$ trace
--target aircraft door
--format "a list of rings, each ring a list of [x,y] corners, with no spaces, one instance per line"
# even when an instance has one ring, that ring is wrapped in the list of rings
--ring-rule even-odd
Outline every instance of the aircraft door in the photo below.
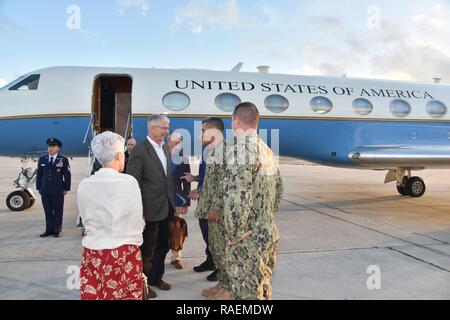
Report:
[[[111,131],[119,134],[126,138],[130,136],[132,132],[132,123],[131,119],[132,109],[132,78],[127,75],[100,75],[95,79],[93,93],[93,111],[95,115],[94,130],[98,133],[106,131]]]

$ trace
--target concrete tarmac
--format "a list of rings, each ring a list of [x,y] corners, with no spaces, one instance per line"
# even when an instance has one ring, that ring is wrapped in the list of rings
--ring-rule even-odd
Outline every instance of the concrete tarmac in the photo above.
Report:
[[[281,248],[273,280],[273,299],[450,299],[450,171],[425,171],[415,173],[425,179],[428,189],[424,198],[415,199],[398,195],[394,185],[383,185],[385,172],[340,169],[311,165],[295,159],[281,159],[281,169],[285,185],[285,193],[277,219],[282,238]],[[77,187],[85,172],[87,159],[72,159],[73,190],[66,198],[63,235],[60,239],[38,237],[45,227],[42,205],[39,198],[34,208],[16,214],[7,209],[5,199],[13,189],[12,182],[20,172],[20,158],[0,158],[0,299],[79,299],[79,291],[74,286],[82,252],[80,232],[75,228],[77,215],[76,194]],[[189,236],[186,240],[182,258],[186,269],[175,270],[168,260],[165,279],[174,287],[168,292],[156,290],[159,299],[202,299],[201,290],[212,285],[205,279],[208,274],[197,274],[191,268],[204,260],[204,245],[192,207],[186,217],[189,228]]]

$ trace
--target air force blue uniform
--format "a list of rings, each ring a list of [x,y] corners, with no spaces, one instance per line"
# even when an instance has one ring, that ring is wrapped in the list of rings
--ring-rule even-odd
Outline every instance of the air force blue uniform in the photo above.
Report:
[[[50,156],[44,156],[39,159],[38,166],[36,184],[37,189],[41,195],[43,207],[44,207],[46,220],[46,233],[55,234],[59,234],[62,230],[64,199],[64,192],[71,190],[71,175],[69,161],[66,157],[57,155],[51,164]]]

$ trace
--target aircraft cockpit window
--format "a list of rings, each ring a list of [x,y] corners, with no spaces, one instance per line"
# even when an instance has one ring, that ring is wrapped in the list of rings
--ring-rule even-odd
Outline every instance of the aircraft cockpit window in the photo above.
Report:
[[[447,108],[445,104],[440,101],[434,100],[429,102],[428,102],[426,107],[429,114],[434,118],[440,118],[447,114]]]
[[[353,105],[352,105],[354,112],[360,115],[366,115],[370,114],[373,110],[373,105],[369,100],[361,98],[360,98],[353,100]]]
[[[168,109],[174,111],[180,111],[186,109],[190,104],[190,98],[184,93],[175,91],[167,94],[163,97],[162,101],[164,106]]]
[[[409,115],[411,111],[411,107],[409,103],[405,101],[400,99],[396,99],[391,102],[390,107],[392,114],[398,117],[405,117]]]
[[[35,75],[31,75],[26,78],[18,83],[9,88],[9,90],[14,91],[24,91],[37,90],[39,85],[40,75],[36,74]]]
[[[241,103],[241,99],[236,95],[231,93],[222,93],[217,96],[215,100],[215,104],[217,108],[225,112],[231,112]]]
[[[264,103],[265,103],[266,108],[272,112],[277,113],[281,113],[285,111],[289,108],[289,102],[284,96],[278,95],[271,95],[266,98]]]
[[[317,97],[316,97],[311,100],[310,105],[313,111],[319,114],[324,114],[328,113],[332,110],[333,106],[333,103],[328,98],[321,96]]]

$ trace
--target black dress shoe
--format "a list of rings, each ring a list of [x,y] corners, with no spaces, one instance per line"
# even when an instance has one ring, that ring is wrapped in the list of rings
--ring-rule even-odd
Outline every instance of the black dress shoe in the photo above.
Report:
[[[217,269],[207,277],[208,282],[209,281],[214,282],[218,281],[218,269]]]
[[[207,260],[198,266],[196,266],[192,269],[196,272],[201,272],[212,271],[216,270],[215,264]]]
[[[148,299],[153,299],[157,297],[157,295],[155,291],[150,288],[150,286],[148,286]]]
[[[61,237],[60,233],[55,233],[53,234],[54,238],[60,238]]]
[[[53,233],[49,232],[48,233],[47,231],[39,236],[42,238],[43,238],[53,235]]]
[[[171,285],[170,285],[162,280],[158,281],[160,282],[154,283],[150,283],[150,285],[164,291],[170,290],[171,289]]]

